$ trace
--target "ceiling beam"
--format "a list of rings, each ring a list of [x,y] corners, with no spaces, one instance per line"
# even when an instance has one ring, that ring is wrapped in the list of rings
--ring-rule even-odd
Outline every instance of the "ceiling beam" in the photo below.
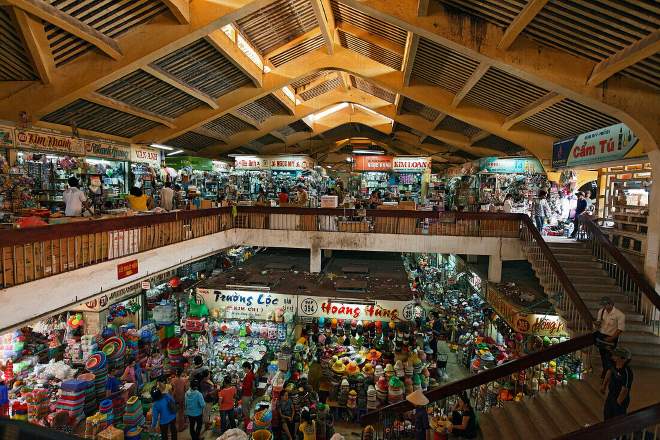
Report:
[[[156,114],[139,108],[134,106],[109,97],[96,92],[94,92],[85,97],[85,100],[89,101],[102,106],[110,108],[115,110],[159,123],[170,128],[174,128],[175,126],[172,120],[168,118],[160,116]]]
[[[433,128],[436,129],[437,129],[438,126],[447,115],[446,113],[440,112],[438,116],[436,118],[432,123]]]
[[[179,23],[180,24],[190,24],[190,0],[162,0]]]
[[[327,53],[331,55],[334,53],[334,45],[335,23],[333,13],[328,0],[310,0],[314,13],[325,42]]]
[[[116,41],[81,21],[63,12],[56,7],[43,0],[7,0],[7,3],[17,7],[28,13],[56,26],[69,33],[91,44],[107,55],[116,60],[122,58],[122,51]]]
[[[507,50],[513,43],[519,35],[524,29],[536,16],[543,8],[549,0],[530,0],[524,7],[507,28],[504,33],[497,47],[502,50]]]
[[[258,122],[251,118],[246,116],[239,112],[235,110],[228,113],[240,120],[251,126],[253,130],[258,130],[259,124]]]
[[[43,84],[50,84],[55,70],[55,65],[54,60],[45,31],[44,26],[42,21],[27,13],[21,9],[16,7],[12,8],[13,18],[20,32],[24,45],[27,49],[34,66]]]
[[[228,141],[226,137],[219,134],[204,127],[198,127],[192,131],[198,134],[204,135],[204,136],[218,140],[225,143],[225,144],[229,142]]]
[[[487,131],[483,130],[481,130],[481,131],[470,137],[470,145],[474,145],[475,143],[480,141],[486,138],[492,134]]]
[[[372,43],[385,49],[403,56],[406,48],[389,40],[352,25],[346,22],[338,22],[338,28],[352,35],[361,39]]]
[[[463,86],[454,97],[452,103],[452,107],[457,107],[469,92],[479,81],[483,77],[490,67],[488,63],[482,61],[471,75]]]
[[[520,122],[548,108],[564,99],[563,97],[555,92],[550,92],[548,93],[517,112],[507,117],[502,124],[502,129],[508,130],[515,125]]]
[[[429,15],[428,14],[430,1],[428,0],[418,0],[417,5],[417,16],[421,17]]]
[[[404,52],[402,67],[404,81],[404,85],[407,86],[410,84],[410,80],[419,42],[419,36],[418,36],[412,32],[408,32],[407,35],[406,44]]]
[[[405,98],[400,95],[402,94],[397,93],[395,97],[394,105],[395,109],[395,114],[400,115],[401,113],[403,102]]]
[[[280,89],[273,91],[272,95],[284,106],[286,110],[289,115],[293,115],[295,112],[295,103]]]
[[[654,32],[608,57],[597,64],[587,81],[587,85],[592,86],[596,86],[609,78],[613,75],[638,62],[657,53],[660,49],[660,30],[655,30]]]
[[[287,51],[296,46],[314,38],[315,38],[321,34],[320,28],[316,27],[280,46],[268,53],[263,55],[264,60],[269,59],[282,53]]]
[[[339,74],[343,84],[344,90],[347,91],[351,88],[351,83],[348,72],[342,71]]]
[[[238,69],[251,80],[256,87],[260,87],[263,79],[263,72],[250,58],[241,51],[237,44],[233,41],[221,30],[215,30],[206,36],[206,40]]]
[[[155,65],[148,65],[141,67],[145,72],[163,81],[187,94],[192,96],[204,102],[213,109],[217,109],[220,108],[214,98],[199,90],[183,82],[168,72]]]

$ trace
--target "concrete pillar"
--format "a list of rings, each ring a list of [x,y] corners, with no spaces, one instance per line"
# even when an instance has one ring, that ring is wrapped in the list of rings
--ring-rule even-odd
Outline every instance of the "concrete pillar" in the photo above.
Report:
[[[321,272],[322,264],[322,254],[321,250],[318,246],[313,244],[310,250],[310,273],[317,273]]]
[[[324,249],[323,252],[323,257],[326,258],[331,258],[332,256],[332,249]]]
[[[467,260],[466,258],[467,263],[469,263],[474,264],[478,262],[478,255],[467,255]]]
[[[648,152],[648,156],[651,162],[653,182],[649,196],[649,215],[647,221],[648,227],[646,249],[644,261],[644,272],[652,287],[656,285],[658,266],[658,260],[660,252],[660,154],[660,150],[653,150]]]
[[[488,281],[495,283],[500,283],[502,275],[502,258],[498,255],[489,255],[488,276]]]

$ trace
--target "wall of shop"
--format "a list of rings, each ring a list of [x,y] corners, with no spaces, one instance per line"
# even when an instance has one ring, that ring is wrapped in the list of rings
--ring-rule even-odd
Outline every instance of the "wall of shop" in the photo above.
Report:
[[[377,234],[371,233],[340,233],[334,232],[232,229],[211,235],[64,273],[6,289],[0,297],[0,309],[4,311],[0,317],[0,331],[66,308],[99,294],[146,278],[151,274],[181,265],[237,245],[311,249],[311,271],[320,271],[322,249],[385,252],[417,252],[484,255],[492,256],[494,261],[525,259],[521,240],[514,238]]]

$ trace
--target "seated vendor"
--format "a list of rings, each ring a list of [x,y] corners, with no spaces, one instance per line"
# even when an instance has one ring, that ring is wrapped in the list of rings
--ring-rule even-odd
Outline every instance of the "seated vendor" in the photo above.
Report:
[[[110,372],[108,375],[106,383],[106,396],[109,397],[114,394],[120,391],[121,386],[121,382],[118,377],[123,373],[118,369]]]
[[[476,438],[477,434],[477,429],[476,416],[468,398],[466,392],[461,393],[452,413],[452,425],[449,431],[456,437],[470,439]]]

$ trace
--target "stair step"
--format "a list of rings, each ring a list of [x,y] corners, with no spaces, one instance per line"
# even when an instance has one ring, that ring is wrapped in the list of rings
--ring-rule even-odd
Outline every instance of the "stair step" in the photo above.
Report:
[[[639,343],[654,346],[660,345],[660,337],[657,336],[650,332],[651,327],[642,325],[637,326],[645,329],[641,331],[637,330],[632,326],[628,323],[626,323],[626,331],[624,331],[620,338],[621,344],[635,343]]]
[[[609,278],[605,278],[599,282],[596,280],[592,280],[586,281],[578,279],[571,279],[572,284],[573,284],[577,291],[581,293],[582,291],[589,292],[602,292],[606,291],[612,293],[621,293],[621,288],[617,285],[615,285],[614,281]]]
[[[573,267],[568,265],[566,266],[562,266],[562,268],[567,275],[571,278],[574,276],[587,275],[608,277],[607,272],[597,267]]]
[[[616,280],[612,278],[608,277],[604,271],[601,271],[604,273],[600,275],[588,274],[578,274],[580,275],[572,274],[568,274],[571,281],[574,285],[579,283],[592,284],[612,284],[612,285],[616,284]]]
[[[580,426],[592,425],[600,421],[598,416],[592,413],[590,409],[584,404],[580,398],[576,398],[575,394],[571,392],[569,385],[555,388],[552,392],[557,393],[557,398],[561,400],[570,413],[572,418],[576,420]]]
[[[602,265],[598,261],[592,260],[577,260],[563,261],[558,258],[557,259],[562,268],[568,267],[573,268],[595,268],[602,269]]]
[[[589,263],[595,263],[599,264],[596,258],[591,255],[591,253],[584,253],[577,251],[570,250],[566,250],[561,252],[553,253],[556,259],[561,262],[576,262],[574,261]]]
[[[602,420],[602,416],[604,401],[604,394],[599,393],[599,390],[595,390],[586,380],[574,380],[569,382],[569,387],[574,396],[575,399],[581,401],[590,411],[598,421]]]
[[[560,249],[567,248],[571,249],[576,248],[580,248],[587,249],[586,244],[581,242],[574,241],[570,241],[546,241],[547,245],[552,249]]]
[[[634,355],[630,363],[630,367],[643,368],[647,368],[660,369],[660,357],[656,356],[638,355]]]
[[[635,323],[641,323],[643,319],[643,315],[634,312],[634,306],[627,304],[617,304],[617,308],[625,313],[626,317],[626,324]],[[601,307],[598,302],[591,300],[583,299],[583,301],[592,314],[592,315],[596,320]]]
[[[559,431],[559,427],[554,422],[548,415],[546,410],[540,402],[540,396],[534,396],[523,401],[527,407],[530,420],[540,432],[540,439],[554,439]]]
[[[481,437],[485,440],[498,440],[503,438],[501,434],[498,429],[497,424],[490,413],[478,413],[478,423],[481,434]]]
[[[502,435],[501,439],[520,440],[526,440],[519,437],[513,425],[510,420],[508,415],[502,407],[495,407],[490,409],[490,413],[494,420],[501,435]]]
[[[537,429],[531,419],[525,406],[525,403],[512,401],[513,402],[506,402],[503,407],[505,413],[508,414],[508,418],[513,424],[520,438],[525,439],[535,439],[539,438],[541,434]]]
[[[596,293],[590,293],[581,291],[577,291],[587,307],[596,309],[597,312],[601,308],[600,301],[602,297],[606,295],[604,292]],[[614,301],[616,307],[625,313],[634,311],[634,305],[630,304],[626,296],[622,294],[614,294],[610,295],[608,294],[607,296]]]
[[[557,434],[563,434],[571,432],[581,428],[580,424],[576,420],[572,418],[567,408],[562,403],[555,393],[551,392],[546,392],[539,396],[546,413],[554,422],[558,429]]]
[[[622,335],[620,341],[619,346],[623,347],[629,350],[633,354],[633,359],[637,356],[635,355],[656,357],[656,362],[660,362],[660,344],[656,343],[625,341]]]

